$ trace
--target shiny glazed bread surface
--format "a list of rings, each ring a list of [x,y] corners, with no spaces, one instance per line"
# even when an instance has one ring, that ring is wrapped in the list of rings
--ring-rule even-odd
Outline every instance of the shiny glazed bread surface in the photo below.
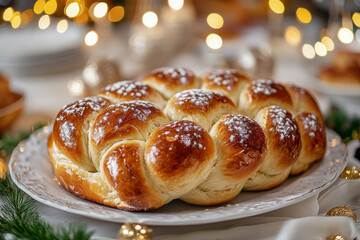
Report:
[[[298,174],[308,169],[314,161],[322,159],[326,148],[325,128],[320,110],[311,95],[305,90],[296,86],[280,84],[268,79],[251,79],[235,70],[216,70],[197,76],[188,68],[158,68],[150,72],[141,82],[125,81],[115,83],[101,90],[97,96],[81,99],[64,107],[58,114],[54,122],[54,127],[48,142],[48,151],[57,179],[67,190],[80,197],[102,204],[130,211],[144,211],[158,208],[171,201],[178,198],[188,203],[200,205],[213,205],[226,202],[234,198],[243,190],[256,191],[268,189],[278,186],[291,174]]]

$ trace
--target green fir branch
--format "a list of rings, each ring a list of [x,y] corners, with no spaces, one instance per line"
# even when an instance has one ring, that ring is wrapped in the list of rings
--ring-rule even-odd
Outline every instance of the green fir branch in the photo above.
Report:
[[[0,211],[0,240],[5,238],[5,234],[11,234],[16,239],[43,240],[89,240],[94,233],[87,231],[85,225],[74,225],[70,224],[68,228],[60,227],[55,229],[49,224],[44,221],[40,217],[35,204],[35,200],[28,196],[15,185],[7,173],[5,177],[0,179],[0,196],[1,200]]]

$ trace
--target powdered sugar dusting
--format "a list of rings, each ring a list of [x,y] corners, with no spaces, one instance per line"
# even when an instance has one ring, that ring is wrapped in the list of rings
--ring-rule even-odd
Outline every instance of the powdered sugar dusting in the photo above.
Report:
[[[218,69],[213,71],[206,77],[210,80],[210,82],[215,85],[224,87],[227,89],[225,90],[231,91],[236,83],[240,81],[239,77],[241,76],[236,70],[230,69],[222,70],[224,69]]]
[[[303,127],[307,130],[310,137],[314,138],[316,132],[321,132],[323,131],[322,126],[323,125],[319,124],[318,119],[315,114],[301,114],[300,117],[302,121]]]
[[[205,129],[194,123],[189,121],[173,121],[161,127],[167,131],[161,132],[157,136],[158,139],[165,139],[169,142],[178,141],[183,145],[187,147],[197,148],[202,150],[206,150],[206,146],[204,146],[203,141],[203,135],[207,133]],[[171,151],[173,150],[171,146],[168,150]]]
[[[121,96],[130,96],[134,98],[135,99],[139,99],[145,96],[149,95],[151,88],[146,84],[142,82],[126,81],[121,81],[108,86],[104,89],[104,93],[107,95],[114,93],[115,93]]]
[[[251,87],[252,91],[257,94],[260,93],[267,95],[269,95],[273,94],[277,92],[277,88],[274,87],[278,85],[277,84],[271,80],[267,79],[258,79],[260,80],[253,81]]]
[[[284,109],[277,106],[270,106],[268,112],[269,116],[272,120],[272,126],[270,129],[271,132],[275,132],[279,133],[281,142],[282,141],[287,140],[295,141],[296,139],[295,135],[298,130],[295,119],[291,114]]]
[[[55,121],[54,128],[58,127],[60,139],[67,147],[73,148],[77,147],[76,138],[77,126],[81,119],[85,118],[87,114],[91,114],[93,112],[99,111],[103,108],[107,106],[108,101],[103,98],[99,97],[91,97],[87,98],[81,99],[75,102],[64,107],[60,112],[57,117]]]
[[[228,117],[221,122],[226,126],[228,131],[231,135],[230,136],[230,142],[234,143],[239,141],[240,144],[246,146],[250,136],[251,136],[251,132],[250,124],[254,124],[255,122],[251,119],[248,117],[241,115],[230,115],[230,117]]]
[[[89,97],[87,98],[81,99],[71,104],[65,106],[60,113],[56,119],[57,121],[59,120],[63,120],[65,116],[74,115],[74,117],[78,117],[83,116],[89,108],[92,111],[98,111],[108,104],[108,103],[104,98],[98,97]]]
[[[160,79],[164,79],[170,82],[181,83],[179,84],[187,85],[192,83],[194,79],[194,75],[190,70],[183,68],[179,67],[175,68],[171,67],[167,67],[165,68],[160,68],[153,71],[152,74],[156,77]]]
[[[65,121],[60,127],[60,133],[59,135],[61,139],[67,147],[72,148],[76,147],[77,146],[76,141],[74,141],[72,133],[76,131],[76,128],[72,122]]]
[[[175,105],[178,105],[189,104],[199,109],[204,110],[208,109],[211,104],[215,101],[220,101],[224,103],[227,102],[227,98],[222,94],[217,92],[209,91],[211,90],[195,89],[190,89],[192,90],[187,90],[176,94],[175,97],[176,98]]]

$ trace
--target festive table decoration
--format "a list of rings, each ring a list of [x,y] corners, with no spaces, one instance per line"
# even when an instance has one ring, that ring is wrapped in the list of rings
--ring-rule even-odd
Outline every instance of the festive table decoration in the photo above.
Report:
[[[0,239],[25,239],[34,240],[38,239],[49,240],[62,240],[66,239],[71,240],[85,240],[90,239],[93,233],[88,231],[84,225],[72,225],[70,224],[68,228],[60,227],[55,229],[49,224],[40,218],[36,205],[36,201],[27,195],[15,185],[10,176],[7,173],[4,178],[0,178],[0,196],[2,200],[0,206]],[[9,234],[12,235],[13,238],[9,238]]]
[[[143,225],[135,223],[125,223],[120,229],[118,233],[119,240],[151,240],[152,238],[152,229],[148,227],[145,225]]]
[[[346,239],[342,236],[338,234],[334,235],[331,235],[326,237],[325,240],[344,240]]]
[[[358,179],[360,178],[360,174],[359,170],[360,171],[356,166],[351,166],[353,167],[346,167],[341,174],[340,177],[346,179]]]
[[[345,206],[341,206],[335,207],[331,209],[327,212],[326,216],[345,216],[351,218],[356,222],[357,221],[357,217],[354,211],[351,209],[346,205]]]

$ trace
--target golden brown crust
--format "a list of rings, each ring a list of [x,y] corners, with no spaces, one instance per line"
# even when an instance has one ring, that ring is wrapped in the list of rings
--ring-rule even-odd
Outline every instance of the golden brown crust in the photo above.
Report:
[[[92,161],[88,161],[89,157],[87,148],[87,136],[86,132],[89,126],[89,118],[93,115],[99,113],[109,105],[109,101],[100,97],[91,97],[89,98],[81,99],[64,107],[58,114],[54,122],[53,132],[55,144],[62,152],[76,164],[85,169],[91,171],[95,171]]]
[[[291,97],[294,104],[294,109],[292,113],[296,115],[297,114],[303,112],[310,112],[318,116],[319,118],[323,119],[322,116],[321,112],[318,106],[318,105],[313,97],[306,89],[290,84],[284,84],[285,87],[289,93]]]
[[[301,147],[301,139],[300,135],[296,121],[292,115],[287,111],[277,106],[272,106],[265,108],[265,126],[263,129],[267,138],[268,148],[273,150],[277,152],[277,162],[278,167],[283,169],[287,168],[293,164],[297,159],[299,155]]]
[[[193,90],[188,90],[178,93],[172,98],[169,100],[167,105],[164,111],[169,118],[173,120],[180,120],[185,119],[193,121],[197,123],[204,128],[209,131],[212,125],[223,115],[229,113],[237,113],[236,107],[232,101],[224,95],[220,93],[208,90],[198,89],[191,89]]]
[[[171,67],[164,67],[155,69],[148,74],[143,80],[143,81],[159,91],[161,93],[168,99],[170,98],[178,92],[185,91],[183,90],[193,89],[198,87],[198,81],[194,73],[190,70],[186,68],[176,67],[177,68]]]
[[[119,103],[127,101],[138,100],[142,100],[147,101],[154,104],[162,109],[165,107],[166,103],[165,99],[154,89],[148,85],[142,82],[128,81],[120,81],[122,82],[117,82],[106,87],[100,91],[98,95],[108,99],[115,103]]]
[[[242,92],[240,96],[239,107],[241,113],[251,117],[254,117],[262,108],[273,105],[276,105],[284,108],[291,112],[293,111],[293,103],[291,98],[284,86],[271,80],[267,79],[259,79],[251,82],[251,84],[245,88]]]
[[[245,75],[234,69],[217,69],[204,74],[202,78],[202,89],[217,91],[222,93],[231,99],[236,104],[238,103],[238,99],[241,91],[251,81],[249,77]]]
[[[258,124],[253,120],[245,116],[232,114],[230,115],[224,115],[217,123],[214,127],[216,130],[212,130],[212,134],[221,146],[224,155],[229,157],[225,161],[223,172],[225,176],[234,178],[240,180],[249,176],[260,167],[265,157],[266,149],[266,145],[265,136],[263,131],[259,124]]]
[[[175,121],[166,124],[160,127],[153,132],[149,138],[146,145],[146,159],[153,176],[170,191],[172,191],[180,186],[180,189],[190,179],[194,178],[194,174],[202,175],[205,171],[206,178],[215,156],[215,147],[212,139],[205,129],[204,129],[195,123],[190,121]]]
[[[129,142],[117,145],[108,151],[104,158],[103,167],[105,176],[112,187],[117,191],[120,198],[123,201],[128,205],[132,207],[133,210],[148,210],[158,208],[165,203],[155,194],[157,194],[149,185],[148,180],[144,172],[144,153],[145,143],[138,141]]]
[[[141,140],[146,141],[146,140],[152,131],[162,124],[168,121],[167,119],[160,109],[149,102],[137,100],[139,101],[131,101],[109,106],[109,107],[99,114],[94,121],[90,129],[90,143],[91,149],[90,151],[96,168],[98,169],[100,159],[102,154],[114,143],[125,139],[132,140]]]
[[[326,141],[325,126],[323,121],[317,115],[310,113],[306,113],[304,112],[297,115],[296,119],[299,129],[301,136],[302,143],[302,147],[299,158],[292,167],[291,174],[298,174],[308,169],[311,164],[316,161],[322,159],[325,153],[326,147]]]

